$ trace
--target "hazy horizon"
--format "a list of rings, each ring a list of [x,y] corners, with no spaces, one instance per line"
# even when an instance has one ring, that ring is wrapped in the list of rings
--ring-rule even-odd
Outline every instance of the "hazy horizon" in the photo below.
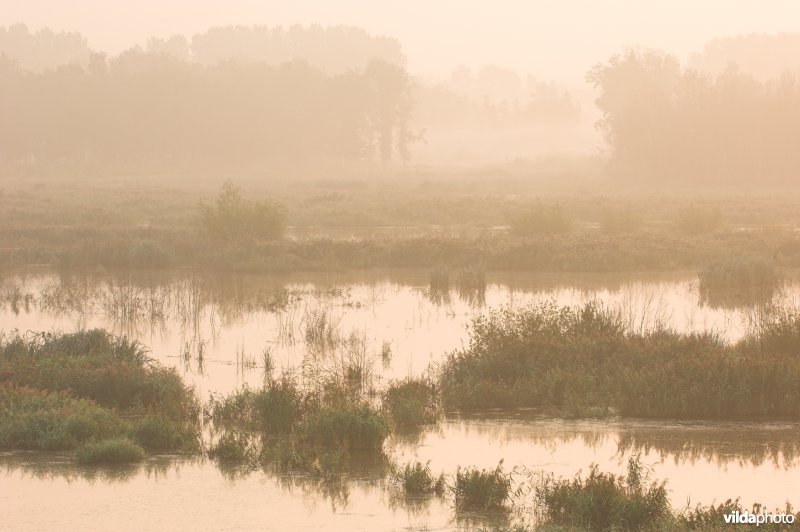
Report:
[[[581,82],[588,68],[629,46],[661,49],[685,59],[715,38],[752,33],[800,32],[800,4],[791,1],[769,2],[712,0],[701,5],[691,1],[663,2],[628,2],[621,0],[600,3],[581,0],[535,2],[509,1],[496,4],[445,1],[434,4],[413,0],[401,4],[347,0],[335,3],[304,1],[290,3],[236,0],[222,4],[208,0],[158,2],[150,0],[135,3],[82,0],[67,3],[48,0],[2,1],[0,26],[24,22],[32,31],[47,27],[59,31],[78,31],[86,37],[90,47],[114,55],[137,44],[144,44],[150,36],[167,37],[176,33],[189,36],[217,25],[353,25],[375,34],[398,38],[407,56],[409,73],[434,78],[447,76],[460,64],[474,69],[486,64],[495,64],[572,85]]]

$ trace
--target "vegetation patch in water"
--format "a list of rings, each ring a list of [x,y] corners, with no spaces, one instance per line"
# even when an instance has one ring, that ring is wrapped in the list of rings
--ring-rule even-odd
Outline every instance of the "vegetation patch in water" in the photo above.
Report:
[[[152,362],[139,344],[115,337],[101,329],[67,334],[43,334],[24,337],[16,335],[0,340],[0,428],[0,446],[9,449],[73,449],[82,444],[125,436],[150,450],[195,450],[198,444],[197,401],[192,390],[185,385],[177,374]]]
[[[730,345],[711,333],[685,334],[661,328],[645,331],[633,331],[623,323],[620,315],[593,303],[578,308],[560,307],[551,301],[519,309],[503,308],[474,320],[469,347],[450,354],[440,370],[440,382],[446,408],[470,410],[498,407],[547,407],[572,413],[609,408],[624,415],[654,418],[736,419],[753,418],[797,419],[800,415],[800,359],[790,347],[799,344],[794,318],[785,318],[779,329],[765,325],[764,332]]]
[[[512,496],[511,490],[512,483],[510,474],[503,471],[502,460],[494,470],[480,470],[476,468],[458,468],[452,488],[457,511],[474,512],[495,512],[507,510]]]
[[[596,465],[591,467],[588,475],[584,478],[579,475],[571,480],[561,479],[556,480],[552,475],[543,477],[535,492],[537,507],[545,522],[570,529],[593,530],[656,530],[668,522],[672,516],[665,483],[648,483],[643,476],[643,467],[636,457],[629,461],[627,477],[621,477],[599,471]]]
[[[441,408],[438,394],[434,384],[423,379],[407,379],[407,380],[391,384],[383,395],[383,406],[388,415],[397,427],[405,428],[416,427],[423,425],[436,423],[441,413]]]
[[[139,461],[143,459],[145,455],[144,449],[140,446],[126,438],[118,438],[114,439],[107,439],[94,442],[89,442],[82,445],[77,449],[77,457],[79,462],[84,463],[127,463]]]
[[[401,467],[395,464],[392,465],[389,472],[389,483],[403,493],[406,497],[423,497],[432,495],[443,496],[446,487],[444,473],[436,477],[431,470],[429,462],[425,464],[418,462],[412,463],[408,463]]]

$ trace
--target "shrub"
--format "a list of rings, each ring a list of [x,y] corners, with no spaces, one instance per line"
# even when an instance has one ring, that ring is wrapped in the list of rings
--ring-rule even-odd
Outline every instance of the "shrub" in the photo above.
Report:
[[[454,493],[457,511],[474,511],[485,512],[502,510],[506,509],[511,496],[511,476],[502,470],[502,460],[494,470],[479,470],[475,468],[458,468],[455,479],[455,484],[452,489]]]
[[[235,187],[230,181],[225,181],[214,205],[201,204],[199,208],[199,223],[208,236],[220,240],[230,240],[235,241],[252,238],[259,239],[273,239],[281,237],[285,229],[286,219],[285,207],[273,201],[254,201],[246,199],[242,196],[241,190]]]
[[[121,438],[117,439],[108,439],[95,442],[84,443],[77,451],[77,457],[79,462],[84,463],[126,463],[139,461],[144,458],[144,450],[138,445],[126,438]]]

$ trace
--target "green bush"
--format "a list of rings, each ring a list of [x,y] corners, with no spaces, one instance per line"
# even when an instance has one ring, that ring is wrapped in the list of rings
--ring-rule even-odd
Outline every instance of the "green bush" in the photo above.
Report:
[[[109,439],[86,443],[79,447],[77,451],[77,457],[79,462],[84,463],[126,463],[139,461],[144,458],[144,450],[139,446],[126,438],[121,438],[117,439]]]

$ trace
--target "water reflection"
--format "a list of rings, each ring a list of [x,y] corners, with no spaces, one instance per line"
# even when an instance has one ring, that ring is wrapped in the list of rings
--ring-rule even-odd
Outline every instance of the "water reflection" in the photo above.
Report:
[[[0,328],[7,330],[71,330],[98,326],[143,341],[161,363],[175,367],[202,392],[228,391],[243,384],[258,385],[267,373],[304,370],[321,359],[357,367],[383,381],[421,374],[447,354],[468,341],[468,325],[474,317],[500,305],[523,305],[535,300],[552,299],[559,304],[574,305],[597,299],[618,310],[632,331],[664,326],[684,330],[715,330],[725,338],[735,339],[759,325],[764,307],[728,309],[705,305],[699,296],[695,273],[638,274],[503,274],[464,269],[443,272],[435,283],[433,271],[372,271],[363,273],[266,275],[202,275],[183,272],[80,275],[39,272],[6,273],[0,281]],[[792,304],[799,289],[788,283],[773,303]]]
[[[500,459],[505,459],[506,470],[516,467],[521,471],[546,472],[569,478],[595,462],[601,470],[622,473],[631,454],[641,454],[644,463],[653,466],[653,478],[667,480],[673,506],[681,509],[687,502],[708,504],[739,495],[746,504],[760,500],[769,507],[781,506],[800,492],[799,460],[800,423],[738,423],[662,422],[627,420],[569,420],[544,417],[535,412],[494,413],[457,417],[422,432],[395,437],[387,446],[388,455],[400,465],[414,460],[429,461],[433,473],[445,472],[451,485],[457,466],[495,467]],[[157,456],[133,466],[114,467],[78,465],[70,454],[21,452],[0,454],[4,500],[25,529],[22,509],[40,499],[30,494],[36,491],[59,498],[54,513],[70,500],[76,506],[63,515],[51,515],[46,507],[42,523],[61,518],[69,520],[77,507],[89,512],[96,505],[109,504],[108,497],[139,497],[154,515],[199,511],[204,521],[195,523],[200,531],[229,525],[224,517],[234,510],[245,515],[236,521],[243,529],[262,518],[273,519],[266,510],[280,514],[274,524],[289,527],[322,525],[328,517],[341,527],[436,529],[494,527],[520,517],[512,514],[489,516],[455,512],[451,497],[405,498],[385,482],[386,464],[352,459],[342,476],[324,476],[286,472],[271,468],[222,466],[206,459],[177,456]],[[215,512],[200,507],[210,500]],[[105,485],[120,486],[115,490],[96,489]],[[131,523],[142,523],[140,516],[133,516]],[[514,482],[524,482],[525,476],[517,476]],[[163,500],[151,496],[159,492]]]

